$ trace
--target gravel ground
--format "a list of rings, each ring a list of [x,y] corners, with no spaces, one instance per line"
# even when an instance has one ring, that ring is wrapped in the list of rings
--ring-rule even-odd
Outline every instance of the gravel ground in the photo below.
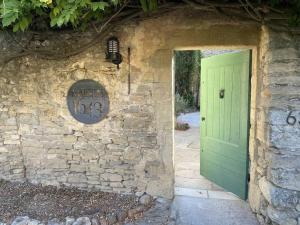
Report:
[[[0,218],[1,222],[9,223],[17,216],[27,216],[45,222],[52,218],[56,218],[62,220],[68,216],[74,217],[87,216],[100,216],[125,211],[137,207],[139,198],[134,195],[123,195],[114,193],[100,192],[99,191],[91,192],[80,190],[73,188],[65,187],[57,188],[53,186],[47,186],[35,185],[27,183],[13,183],[4,181],[0,181]]]

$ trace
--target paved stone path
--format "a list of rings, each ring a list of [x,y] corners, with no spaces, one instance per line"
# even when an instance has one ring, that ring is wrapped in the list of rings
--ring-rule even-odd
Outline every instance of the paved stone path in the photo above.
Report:
[[[174,212],[176,215],[176,225],[259,225],[255,217],[251,212],[248,205],[244,202],[240,200],[228,200],[220,199],[200,198],[181,196],[176,196],[174,202]]]
[[[241,200],[235,195],[227,191],[200,175],[200,118],[200,112],[181,115],[177,120],[179,121],[189,123],[191,128],[186,131],[175,131],[175,196],[172,213],[177,225],[258,225],[257,221],[246,202]]]
[[[215,191],[224,191],[223,189],[200,175],[200,130],[199,125],[200,127],[199,119],[200,121],[200,116],[199,112],[194,112],[196,113],[183,114],[177,119],[178,121],[188,123],[191,128],[185,131],[179,131],[175,130],[175,187],[180,188],[192,188]]]

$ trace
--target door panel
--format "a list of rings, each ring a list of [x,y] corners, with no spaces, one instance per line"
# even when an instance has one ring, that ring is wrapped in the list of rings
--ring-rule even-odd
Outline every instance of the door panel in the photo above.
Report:
[[[215,183],[245,199],[247,198],[248,151],[249,94],[250,62],[250,51],[243,51],[236,53],[232,53],[205,58],[201,60],[201,132],[200,173]],[[222,90],[224,90],[224,96],[222,99]]]

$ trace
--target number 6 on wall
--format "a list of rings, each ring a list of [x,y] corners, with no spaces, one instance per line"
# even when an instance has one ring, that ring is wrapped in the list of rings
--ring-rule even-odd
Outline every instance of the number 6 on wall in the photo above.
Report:
[[[293,112],[292,110],[288,115],[287,119],[286,120],[287,124],[291,125],[295,125],[297,121],[296,117],[291,115]]]

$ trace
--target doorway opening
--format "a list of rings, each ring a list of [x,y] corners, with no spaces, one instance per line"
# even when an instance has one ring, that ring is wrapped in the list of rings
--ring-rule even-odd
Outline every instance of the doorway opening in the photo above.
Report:
[[[205,198],[238,200],[247,198],[248,175],[248,158],[249,104],[251,61],[251,50],[209,49],[198,50],[174,51],[174,72],[175,110],[176,121],[174,133],[174,157],[175,179],[175,195]]]

